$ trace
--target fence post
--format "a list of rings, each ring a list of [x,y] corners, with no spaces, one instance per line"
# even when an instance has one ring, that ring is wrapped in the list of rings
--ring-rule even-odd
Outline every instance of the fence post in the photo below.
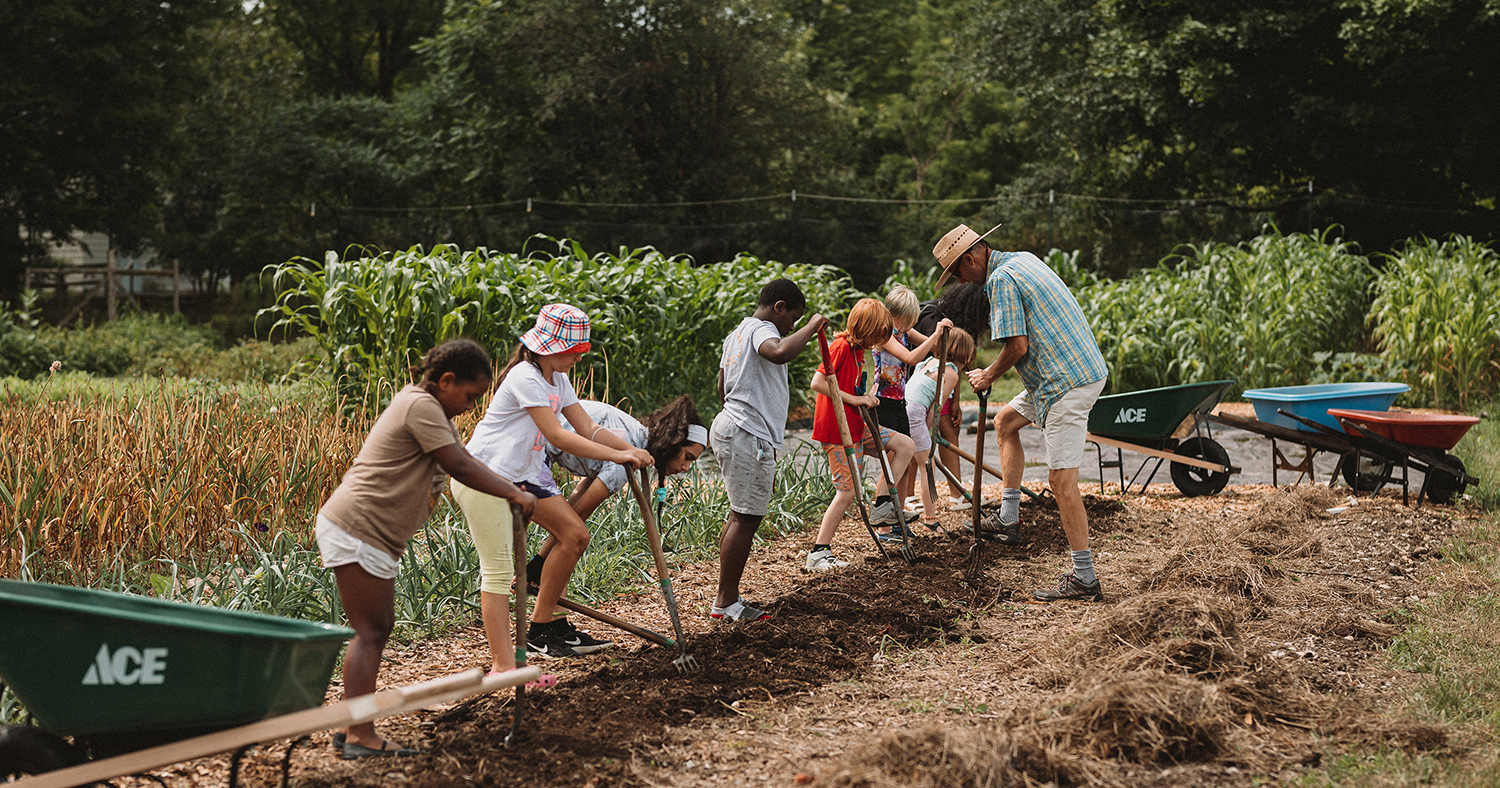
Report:
[[[180,264],[179,260],[174,258],[173,263],[173,303],[174,313],[180,314]]]
[[[105,277],[105,287],[107,311],[107,321],[112,322],[116,317],[115,292],[115,252],[110,238],[106,254]]]

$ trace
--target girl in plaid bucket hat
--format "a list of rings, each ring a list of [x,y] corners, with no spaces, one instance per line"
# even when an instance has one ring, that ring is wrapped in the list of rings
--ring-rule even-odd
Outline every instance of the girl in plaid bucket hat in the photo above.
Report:
[[[485,414],[467,445],[470,453],[500,475],[536,496],[538,502],[532,519],[549,533],[553,544],[542,571],[528,634],[527,652],[542,659],[593,653],[614,645],[577,630],[566,618],[553,619],[555,608],[590,538],[585,522],[561,495],[545,456],[549,445],[574,456],[641,468],[653,462],[652,454],[595,423],[581,404],[567,376],[590,345],[590,319],[577,307],[558,303],[542,308],[534,327],[523,334],[506,367]],[[492,656],[498,663],[511,647],[507,622],[513,560],[508,507],[484,494],[454,484],[454,495],[464,512],[479,553],[481,569],[481,609]],[[562,428],[563,417],[573,430]]]

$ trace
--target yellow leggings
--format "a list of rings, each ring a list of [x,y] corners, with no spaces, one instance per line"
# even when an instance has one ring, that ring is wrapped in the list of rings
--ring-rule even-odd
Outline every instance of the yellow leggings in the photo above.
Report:
[[[513,526],[509,501],[470,488],[455,480],[451,480],[451,490],[464,515],[477,550],[480,566],[480,590],[492,594],[509,596],[514,575]]]

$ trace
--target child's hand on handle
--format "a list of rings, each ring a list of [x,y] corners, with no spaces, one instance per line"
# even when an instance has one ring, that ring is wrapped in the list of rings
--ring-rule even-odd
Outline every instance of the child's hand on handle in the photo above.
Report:
[[[808,321],[807,328],[815,333],[822,331],[829,324],[829,320],[821,314],[814,314]]]
[[[537,501],[535,495],[521,488],[517,488],[515,493],[507,498],[510,502],[519,506],[522,514],[525,519],[530,520],[534,512]]]
[[[951,320],[947,318],[939,320],[933,333],[935,334],[939,334],[943,328],[952,328],[954,325]]]
[[[654,463],[654,460],[649,452],[644,449],[632,448],[631,449],[619,452],[619,457],[616,462],[622,465],[628,465],[635,469],[639,469],[649,467]]]

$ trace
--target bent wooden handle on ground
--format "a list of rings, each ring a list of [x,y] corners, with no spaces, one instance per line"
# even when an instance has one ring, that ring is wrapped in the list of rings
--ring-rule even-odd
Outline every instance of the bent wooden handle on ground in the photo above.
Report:
[[[474,669],[416,684],[365,695],[330,705],[274,717],[247,725],[21,779],[11,785],[33,788],[56,788],[95,783],[123,775],[140,773],[177,763],[235,750],[253,744],[297,737],[337,727],[344,727],[451,702],[473,695],[521,685],[539,679],[540,671],[533,666],[488,677],[484,669]]]

